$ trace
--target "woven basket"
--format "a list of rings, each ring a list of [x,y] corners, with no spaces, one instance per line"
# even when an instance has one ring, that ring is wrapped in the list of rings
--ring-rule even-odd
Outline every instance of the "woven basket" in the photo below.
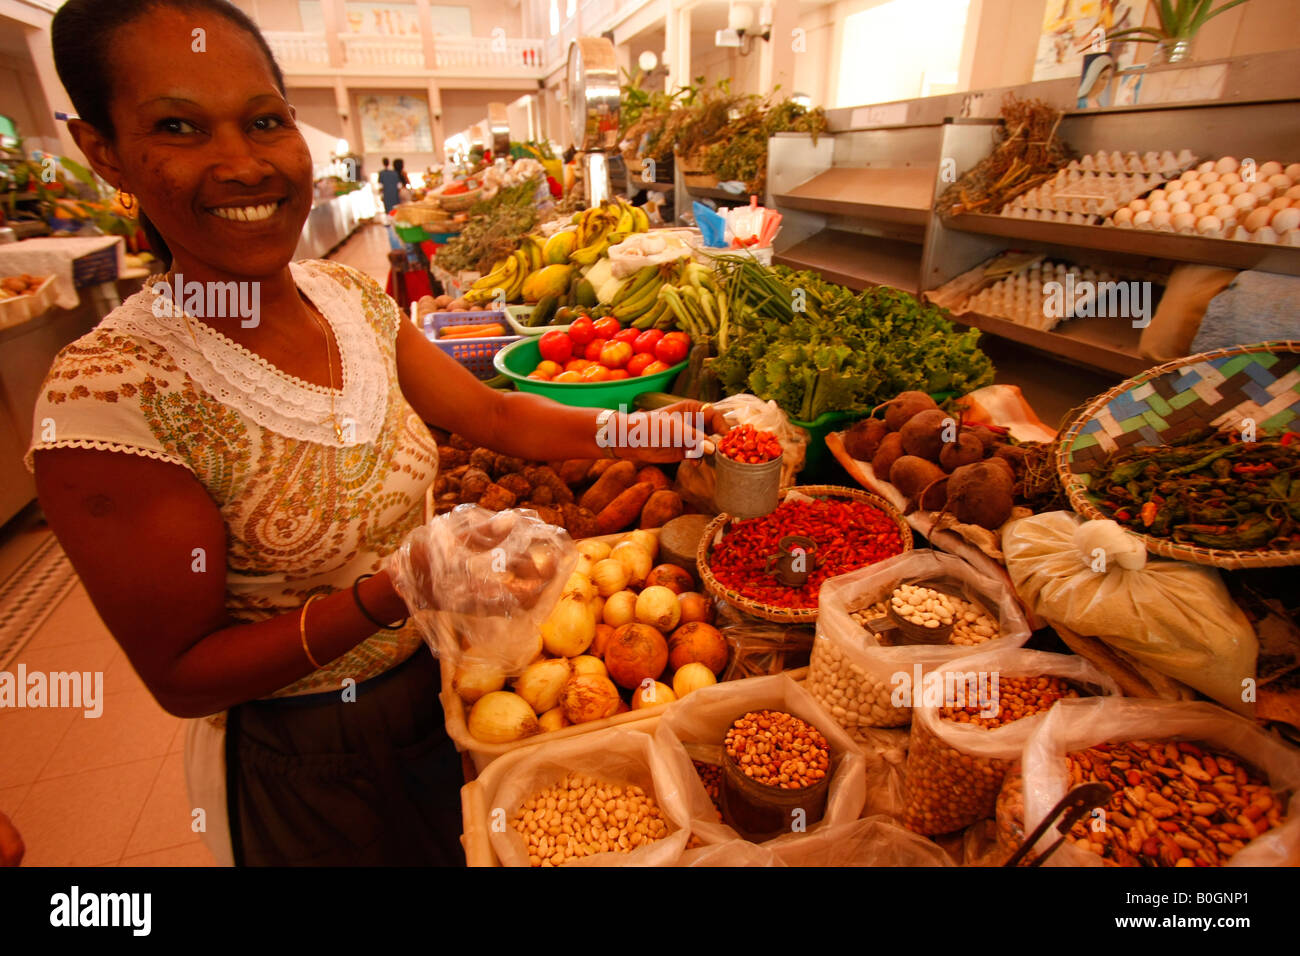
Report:
[[[1232,428],[1251,417],[1261,435],[1297,428],[1300,421],[1300,341],[1274,341],[1201,353],[1160,365],[1125,381],[1097,398],[1068,428],[1059,442],[1056,463],[1062,485],[1075,511],[1089,520],[1113,517],[1095,502],[1089,491],[1091,471],[1113,453],[1137,444],[1157,445],[1206,427]],[[1300,565],[1300,550],[1226,550],[1179,543],[1160,537],[1139,534],[1150,552],[1170,558],[1230,569]]]
[[[479,199],[483,192],[482,187],[460,194],[447,195],[441,194],[435,198],[444,211],[455,213],[470,209]]]
[[[714,518],[705,529],[698,546],[697,561],[700,578],[707,592],[753,616],[778,623],[807,624],[816,622],[818,614],[818,608],[786,608],[763,604],[746,597],[719,582],[711,571],[709,560],[715,540],[732,520],[730,515],[723,513]],[[873,506],[888,515],[898,527],[903,546],[901,554],[913,549],[912,530],[901,512],[884,499],[872,493],[846,487],[826,485],[810,485],[781,489],[782,501],[790,490],[814,498],[843,498]]]
[[[450,222],[451,217],[439,206],[426,203],[410,203],[397,206],[392,213],[393,219],[400,223],[413,226],[422,226],[426,224],[442,225]]]

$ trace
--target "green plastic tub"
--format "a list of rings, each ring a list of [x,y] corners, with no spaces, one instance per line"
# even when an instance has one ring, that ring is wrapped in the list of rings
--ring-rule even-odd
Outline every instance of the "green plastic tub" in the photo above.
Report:
[[[668,389],[675,378],[689,364],[684,361],[663,372],[618,381],[593,383],[555,383],[526,377],[540,362],[538,337],[527,337],[502,349],[494,356],[495,369],[513,380],[519,391],[540,394],[562,404],[579,407],[618,409],[621,405],[632,409],[636,396],[646,392],[662,392]]]
[[[819,479],[834,466],[835,460],[826,445],[825,440],[828,434],[842,430],[853,423],[870,415],[870,411],[860,410],[845,412],[826,412],[810,423],[791,419],[791,424],[809,431],[810,438],[806,453],[804,470],[799,474],[803,483]],[[955,392],[931,393],[931,397],[940,404],[955,396]]]

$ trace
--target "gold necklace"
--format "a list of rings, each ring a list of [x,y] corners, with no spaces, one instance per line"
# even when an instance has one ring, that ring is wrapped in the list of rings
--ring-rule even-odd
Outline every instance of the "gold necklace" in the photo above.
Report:
[[[320,329],[324,338],[327,363],[329,386],[330,408],[329,420],[333,425],[337,440],[342,444],[343,440],[343,430],[335,415],[335,395],[332,360],[332,353],[329,334],[323,320],[316,310],[309,302],[305,302],[310,313]]]

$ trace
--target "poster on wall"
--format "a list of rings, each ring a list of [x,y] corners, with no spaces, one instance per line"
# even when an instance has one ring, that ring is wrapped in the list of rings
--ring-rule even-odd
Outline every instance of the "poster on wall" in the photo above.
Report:
[[[417,6],[411,4],[364,2],[353,2],[349,0],[344,5],[346,27],[349,32],[355,34],[375,34],[391,36],[418,36],[420,32]]]
[[[364,148],[366,152],[433,152],[433,142],[428,103],[424,97],[392,94],[364,94],[359,97],[358,104]]]
[[[1130,42],[1109,42],[1104,39],[1106,33],[1143,25],[1148,0],[1046,0],[1042,28],[1035,59],[1033,81],[1063,78],[1079,79],[1083,74],[1085,55],[1108,54],[1117,69],[1122,70],[1134,63],[1137,44]]]

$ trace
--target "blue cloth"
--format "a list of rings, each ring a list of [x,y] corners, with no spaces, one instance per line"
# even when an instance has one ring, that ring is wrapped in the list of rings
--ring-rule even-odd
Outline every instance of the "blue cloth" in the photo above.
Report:
[[[380,171],[378,175],[378,180],[381,187],[383,201],[386,212],[390,213],[400,203],[399,190],[401,183],[399,174],[393,169],[387,168]]]
[[[1223,348],[1272,340],[1286,340],[1300,337],[1300,277],[1256,271],[1244,271],[1210,301],[1191,348],[1191,354]]]

